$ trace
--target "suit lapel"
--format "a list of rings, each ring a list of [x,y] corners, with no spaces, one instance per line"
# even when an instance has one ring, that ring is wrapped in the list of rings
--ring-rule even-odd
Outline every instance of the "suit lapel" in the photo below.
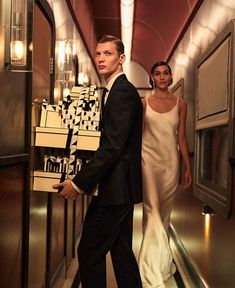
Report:
[[[117,87],[118,87],[123,80],[127,80],[127,78],[125,74],[121,74],[114,82],[109,92],[109,94],[105,105],[105,107],[107,103],[108,104],[110,97],[112,97],[113,92],[115,92],[116,88]]]

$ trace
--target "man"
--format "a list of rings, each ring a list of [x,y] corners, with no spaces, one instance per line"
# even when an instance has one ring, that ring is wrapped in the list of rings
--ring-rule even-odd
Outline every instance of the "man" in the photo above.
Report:
[[[74,199],[80,193],[92,194],[98,183],[98,196],[93,196],[87,212],[78,249],[78,257],[82,288],[106,288],[106,254],[110,251],[117,283],[120,288],[128,287],[133,288],[142,287],[138,267],[132,249],[132,228],[134,204],[142,201],[141,149],[142,121],[142,106],[139,94],[136,89],[127,79],[123,71],[122,65],[125,61],[124,46],[120,39],[110,35],[105,35],[98,39],[95,58],[98,71],[104,78],[107,84],[107,92],[105,98],[105,104],[102,110],[102,129],[100,141],[100,146],[91,159],[72,180],[57,184],[52,187],[63,189],[58,195],[67,199]]]

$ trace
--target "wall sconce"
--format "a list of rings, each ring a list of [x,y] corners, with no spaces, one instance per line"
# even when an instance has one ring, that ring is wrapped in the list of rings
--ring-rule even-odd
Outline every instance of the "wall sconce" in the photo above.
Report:
[[[59,84],[59,91],[60,99],[62,99],[68,95],[69,95],[70,91],[70,87],[71,83],[77,83],[78,65],[78,61],[76,53],[77,53],[77,49],[76,45],[73,40],[65,39],[61,39],[57,41],[56,51],[57,55],[57,68],[58,75],[57,80]]]
[[[6,13],[5,36],[5,63],[8,69],[12,66],[17,67],[24,67],[27,63],[27,5],[27,1],[23,0],[5,0]]]
[[[58,41],[57,48],[57,54],[58,72],[59,76],[58,77],[58,81],[61,82],[68,82],[71,74],[72,74],[73,56],[76,50],[75,50],[73,41],[65,39],[62,39]]]
[[[57,54],[58,52],[57,56],[58,68],[59,71],[63,71],[64,70],[65,54],[65,41],[63,40],[59,40],[58,45],[58,50]]]

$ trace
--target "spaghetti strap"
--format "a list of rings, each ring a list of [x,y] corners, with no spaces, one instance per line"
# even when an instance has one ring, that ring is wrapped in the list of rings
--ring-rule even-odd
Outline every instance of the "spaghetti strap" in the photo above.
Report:
[[[147,97],[145,97],[146,105],[146,107],[149,106],[148,100],[149,96]]]

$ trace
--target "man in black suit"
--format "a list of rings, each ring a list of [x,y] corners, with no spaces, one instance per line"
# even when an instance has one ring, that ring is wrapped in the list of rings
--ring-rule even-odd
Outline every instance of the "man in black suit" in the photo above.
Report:
[[[67,181],[53,186],[55,188],[63,188],[59,195],[67,199],[75,199],[79,193],[85,193],[91,195],[98,185],[98,196],[93,196],[87,212],[78,249],[78,257],[82,288],[106,288],[106,254],[110,251],[117,283],[119,288],[138,288],[142,286],[138,268],[132,248],[133,216],[134,203],[142,202],[141,148],[142,124],[142,106],[139,94],[136,89],[127,79],[123,71],[122,65],[125,61],[124,46],[120,39],[110,35],[103,35],[97,42],[95,60],[99,74],[104,77],[107,84],[106,88],[107,92],[104,99],[105,104],[102,110],[102,128],[100,142],[100,146],[92,158],[71,181]]]

